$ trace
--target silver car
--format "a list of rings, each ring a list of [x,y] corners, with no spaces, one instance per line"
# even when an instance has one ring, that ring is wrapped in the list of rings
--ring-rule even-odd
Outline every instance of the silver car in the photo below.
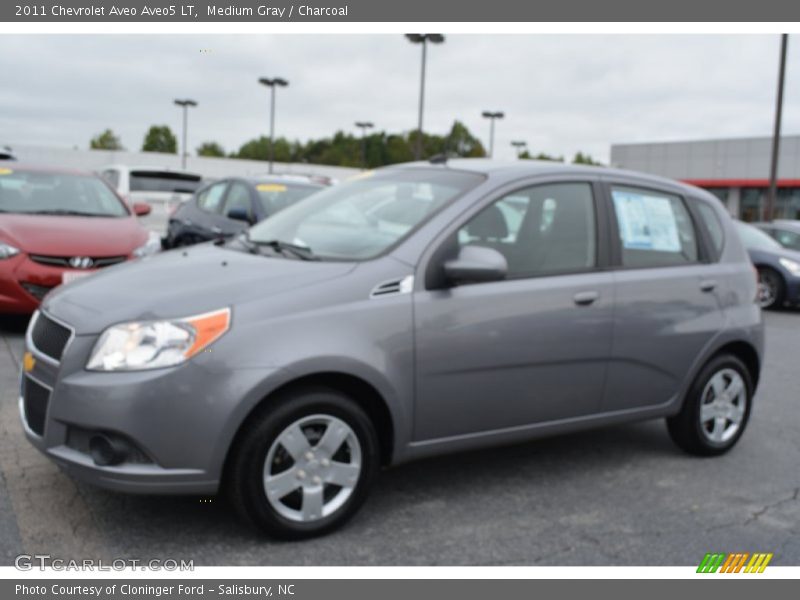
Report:
[[[746,428],[762,360],[763,332],[755,272],[728,216],[714,197],[694,187],[624,171],[523,161],[506,164],[476,159],[416,163],[377,170],[303,200],[230,241],[171,251],[80,280],[50,294],[28,329],[19,408],[28,439],[70,475],[104,487],[127,492],[209,494],[225,489],[243,514],[274,537],[301,538],[328,532],[357,512],[380,468],[428,456],[626,422],[664,417],[675,443],[692,455],[718,455],[731,449]]]

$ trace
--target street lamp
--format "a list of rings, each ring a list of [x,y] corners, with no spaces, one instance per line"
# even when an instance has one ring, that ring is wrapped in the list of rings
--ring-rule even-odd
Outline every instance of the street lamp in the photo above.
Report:
[[[499,111],[482,111],[482,117],[490,119],[490,140],[489,157],[492,158],[493,156],[494,134],[495,124],[495,120],[504,118],[504,113]]]
[[[274,131],[275,109],[275,91],[277,87],[284,87],[288,86],[288,81],[279,77],[271,78],[261,77],[258,82],[270,88],[271,101],[270,102],[270,126],[269,149],[269,173],[273,174],[274,148]]]
[[[406,38],[412,43],[417,44],[421,44],[422,48],[421,77],[419,104],[417,136],[415,148],[415,159],[420,160],[422,156],[422,143],[423,119],[426,61],[427,47],[427,43],[440,44],[446,40],[442,34],[406,34]]]
[[[777,193],[777,182],[780,142],[782,114],[782,110],[784,91],[786,56],[788,41],[788,34],[782,34],[781,37],[778,80],[778,84],[776,98],[776,104],[772,142],[769,185],[767,194],[764,219],[769,222],[773,219]]]
[[[519,159],[523,150],[527,146],[527,142],[523,141],[511,141],[511,145],[516,148],[517,159]]]
[[[182,107],[183,117],[182,142],[182,150],[181,163],[182,169],[186,169],[186,159],[188,154],[187,141],[188,117],[188,107],[195,107],[199,104],[195,101],[190,99],[175,99],[174,104]]]
[[[355,126],[361,128],[362,133],[361,144],[361,159],[363,168],[366,169],[367,167],[366,152],[366,133],[367,129],[375,127],[372,122],[364,121],[359,121],[355,122]]]

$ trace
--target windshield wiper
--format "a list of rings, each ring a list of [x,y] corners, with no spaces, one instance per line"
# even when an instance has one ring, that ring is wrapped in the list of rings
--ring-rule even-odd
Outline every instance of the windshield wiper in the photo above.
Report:
[[[92,213],[74,210],[64,209],[42,209],[44,210],[26,211],[26,214],[56,215],[78,216],[97,217],[112,216],[99,213]]]
[[[266,241],[256,240],[251,239],[248,233],[242,236],[248,245],[259,247],[266,246],[281,254],[290,254],[302,260],[315,261],[320,260],[309,247],[299,245],[275,239]]]

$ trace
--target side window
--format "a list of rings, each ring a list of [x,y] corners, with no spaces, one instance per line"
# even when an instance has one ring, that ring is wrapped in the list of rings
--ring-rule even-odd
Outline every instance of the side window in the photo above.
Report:
[[[800,234],[786,230],[780,229],[775,229],[773,235],[773,237],[784,247],[794,250],[800,250]]]
[[[250,193],[247,187],[243,184],[239,182],[233,182],[225,198],[224,207],[222,211],[223,215],[227,216],[231,210],[239,210],[244,211],[247,215],[251,215],[252,210]]]
[[[622,265],[628,267],[654,267],[678,265],[698,262],[698,249],[694,226],[689,213],[681,198],[671,194],[615,185],[612,189],[613,203],[618,225],[622,252]]]
[[[724,243],[724,236],[721,222],[718,215],[710,205],[705,202],[699,201],[695,201],[695,205],[698,209],[698,213],[708,232],[714,247],[718,256],[722,251]]]
[[[535,186],[517,191],[503,197],[480,212],[458,231],[458,245],[477,245],[491,247],[503,254],[508,262],[508,277],[514,278],[573,272],[593,268],[596,263],[596,219],[591,185],[587,183],[559,183]]]
[[[205,211],[215,213],[219,212],[221,201],[225,190],[227,186],[227,182],[220,182],[210,186],[198,194],[198,207]]]

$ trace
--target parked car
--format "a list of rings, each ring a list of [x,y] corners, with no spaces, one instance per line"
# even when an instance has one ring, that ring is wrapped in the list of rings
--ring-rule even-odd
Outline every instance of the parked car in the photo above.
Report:
[[[147,202],[152,205],[163,206],[171,210],[190,198],[195,191],[202,185],[203,179],[201,175],[187,171],[146,166],[137,167],[122,165],[111,165],[101,169],[99,172],[125,200],[131,203],[138,202]]]
[[[145,203],[134,204],[131,210],[102,179],[90,173],[16,165],[12,168],[0,167],[0,313],[32,313],[46,294],[55,287],[109,266],[153,253],[159,249],[159,239],[142,228],[134,215],[147,214],[151,208]]]
[[[752,223],[757,227],[774,239],[785,248],[796,251],[800,251],[800,221],[794,220],[777,220],[767,223]]]
[[[256,178],[243,178],[235,177],[218,180],[200,190],[193,198],[182,205],[170,216],[164,247],[171,248],[190,245],[205,241],[236,235],[248,227],[314,193],[326,187],[307,178],[263,176]]]
[[[800,302],[800,252],[786,248],[759,228],[737,220],[736,226],[744,244],[748,250],[750,257],[758,272],[759,278],[759,293],[760,305],[766,309],[773,309],[780,308],[787,303],[795,304]]]
[[[666,417],[671,439],[691,455],[719,455],[733,448],[747,426],[762,361],[763,326],[754,269],[731,221],[716,198],[703,190],[664,179],[611,169],[522,161],[506,164],[472,158],[440,164],[416,163],[382,169],[307,197],[224,244],[203,244],[120,267],[49,295],[29,329],[21,407],[27,438],[68,473],[99,486],[131,492],[212,494],[223,488],[245,516],[272,535],[296,539],[328,532],[353,515],[364,500],[379,468],[427,456],[631,421]]]
[[[4,147],[0,147],[0,161],[16,161],[17,159],[13,152],[11,148],[7,146],[2,146]]]

